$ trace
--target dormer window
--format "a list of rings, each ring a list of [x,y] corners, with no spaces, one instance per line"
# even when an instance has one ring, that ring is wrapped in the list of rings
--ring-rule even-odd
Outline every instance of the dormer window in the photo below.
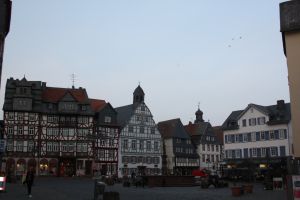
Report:
[[[111,117],[109,116],[105,116],[104,121],[106,123],[111,123]]]
[[[86,105],[82,105],[81,108],[82,111],[86,111],[87,110],[87,106]]]

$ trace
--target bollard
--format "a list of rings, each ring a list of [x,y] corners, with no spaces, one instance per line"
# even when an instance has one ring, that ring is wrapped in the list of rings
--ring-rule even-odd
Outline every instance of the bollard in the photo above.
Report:
[[[105,187],[106,184],[105,183],[98,180],[95,180],[94,189],[94,200],[98,200],[98,198],[101,194],[102,196],[102,198],[104,193]]]

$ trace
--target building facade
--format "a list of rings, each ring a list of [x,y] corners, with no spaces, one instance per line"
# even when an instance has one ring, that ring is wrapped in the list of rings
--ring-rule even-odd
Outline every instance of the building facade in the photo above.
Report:
[[[222,155],[223,147],[222,143],[218,140],[217,133],[216,135],[215,131],[211,125],[210,122],[205,122],[203,119],[203,112],[199,109],[195,112],[196,118],[194,122],[195,123],[189,122],[189,124],[185,126],[186,132],[190,135],[192,142],[196,148],[197,154],[199,155],[200,159],[200,168],[204,168],[210,170],[218,170],[220,169],[220,165],[222,161]]]
[[[94,151],[94,160],[95,162],[94,169],[101,173],[103,175],[116,175],[118,168],[118,153],[119,131],[119,126],[117,122],[117,113],[113,107],[108,103],[102,100],[91,99],[91,105],[95,112],[94,130],[95,136],[95,141],[93,149]]]
[[[7,80],[3,110],[4,112],[4,138],[7,142],[5,159],[6,159],[5,171],[10,174],[20,175],[30,167],[34,168],[38,175],[68,176],[79,175],[91,175],[95,169],[95,144],[96,138],[94,120],[100,114],[94,111],[85,89],[47,87],[46,83],[38,81],[27,81],[25,77],[21,80],[11,78]],[[97,120],[96,126],[100,125],[101,123]]]
[[[290,93],[291,105],[292,123],[293,135],[294,144],[293,148],[295,158],[298,159],[300,158],[300,123],[298,123],[300,120],[300,81],[299,77],[300,71],[300,59],[299,55],[300,49],[300,15],[298,14],[300,11],[300,2],[296,0],[293,0],[280,3],[280,21],[282,36],[284,53],[286,57],[288,70],[288,82]]]
[[[162,162],[161,155],[162,157],[162,139],[149,108],[147,106],[144,101],[144,92],[139,85],[135,90],[133,94],[133,104],[116,108],[118,115],[118,123],[120,124],[121,128],[119,143],[119,151],[118,176],[121,177],[125,175],[129,175],[133,172],[137,174],[156,175],[161,174]]]
[[[223,124],[222,127],[224,131],[224,138],[225,160],[229,169],[236,169],[243,168],[248,165],[251,165],[253,169],[259,172],[264,170],[277,167],[277,165],[282,167],[286,166],[286,158],[292,155],[292,134],[291,123],[290,104],[286,103],[282,100],[278,100],[276,105],[264,106],[254,104],[250,104],[243,110],[233,111]]]
[[[193,144],[191,138],[185,129],[180,119],[174,119],[170,120],[164,121],[158,123],[158,128],[163,138],[164,146],[164,154],[166,157],[166,170],[167,170],[166,174],[171,175],[192,175],[192,171],[199,168],[199,157]]]

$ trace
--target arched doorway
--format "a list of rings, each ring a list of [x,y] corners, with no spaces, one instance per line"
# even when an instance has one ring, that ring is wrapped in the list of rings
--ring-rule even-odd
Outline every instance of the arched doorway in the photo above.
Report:
[[[26,163],[25,159],[20,159],[17,161],[16,170],[16,174],[17,178],[20,178],[25,172],[26,174]]]
[[[58,162],[56,159],[51,159],[49,162],[49,171],[50,175],[57,176],[57,172]]]
[[[46,159],[42,159],[41,161],[40,159],[39,169],[40,175],[48,175],[48,169],[49,165],[48,164],[48,160]]]

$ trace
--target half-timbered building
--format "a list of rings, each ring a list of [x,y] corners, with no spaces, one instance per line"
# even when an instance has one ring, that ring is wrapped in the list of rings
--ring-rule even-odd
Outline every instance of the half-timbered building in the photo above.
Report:
[[[36,171],[38,175],[55,175],[62,176],[85,175],[92,175],[93,170],[98,170],[94,164],[95,160],[99,161],[95,153],[96,147],[95,143],[101,143],[97,137],[98,129],[102,133],[104,129],[99,129],[100,125],[107,122],[102,123],[102,116],[101,111],[112,109],[111,105],[105,103],[102,109],[97,108],[92,102],[97,101],[89,99],[85,88],[67,88],[47,87],[45,82],[37,81],[27,81],[25,77],[21,80],[11,78],[7,80],[4,107],[4,138],[7,142],[5,159],[6,161],[5,169],[8,173],[20,175],[29,167],[33,167]],[[116,117],[112,116],[113,122],[116,126]],[[118,148],[115,140],[113,148]],[[105,128],[105,132],[113,131]],[[96,123],[98,128],[94,129]],[[118,131],[113,129],[114,133]]]
[[[161,160],[162,152],[162,141],[161,137],[149,108],[147,106],[144,101],[144,97],[145,95],[143,90],[139,85],[135,90],[133,94],[133,104],[121,107],[116,108],[118,115],[118,123],[120,124],[121,128],[119,144],[119,167],[118,176],[129,175],[133,172],[137,174],[156,175],[161,173],[162,159]]]
[[[166,174],[179,175],[191,175],[192,171],[199,168],[199,156],[196,152],[194,145],[192,143],[191,138],[184,128],[183,124],[179,118],[175,119],[164,121],[158,123],[158,128],[163,138],[164,146],[164,154],[166,158],[165,167],[167,171]]]
[[[118,168],[118,152],[119,130],[119,126],[117,122],[117,113],[110,103],[106,103],[104,100],[90,99],[91,105],[95,113],[94,128],[95,138],[94,149],[94,159],[95,163],[93,168],[103,175],[116,175]]]

